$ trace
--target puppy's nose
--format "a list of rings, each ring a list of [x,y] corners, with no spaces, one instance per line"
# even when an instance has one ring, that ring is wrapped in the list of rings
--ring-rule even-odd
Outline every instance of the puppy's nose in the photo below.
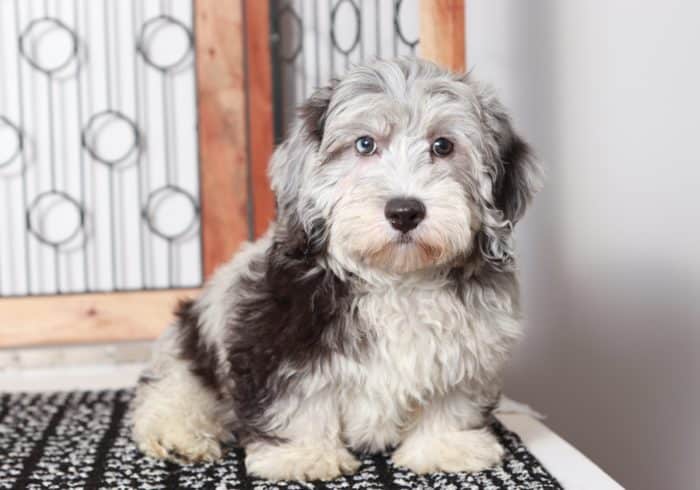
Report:
[[[417,227],[420,222],[425,218],[426,212],[424,204],[420,201],[414,198],[392,198],[386,203],[385,210],[385,216],[392,226],[392,227],[405,233]]]

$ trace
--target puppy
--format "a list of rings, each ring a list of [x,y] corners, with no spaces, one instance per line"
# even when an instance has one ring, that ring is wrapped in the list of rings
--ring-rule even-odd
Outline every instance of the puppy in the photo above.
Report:
[[[233,437],[245,447],[248,472],[267,479],[325,480],[356,471],[360,463],[348,449],[373,452],[394,448],[393,462],[419,473],[439,471],[479,471],[497,464],[504,452],[486,422],[500,395],[499,372],[520,332],[518,290],[511,240],[513,229],[537,189],[540,173],[525,143],[516,135],[506,112],[490,91],[467,75],[452,74],[428,62],[411,58],[360,65],[316,93],[301,107],[299,120],[272,158],[269,173],[277,204],[277,218],[263,238],[245,246],[213,276],[199,299],[180,303],[174,325],[164,334],[151,365],[140,381],[132,410],[133,436],[140,449],[149,456],[189,462],[215,460],[221,456],[221,443]]]

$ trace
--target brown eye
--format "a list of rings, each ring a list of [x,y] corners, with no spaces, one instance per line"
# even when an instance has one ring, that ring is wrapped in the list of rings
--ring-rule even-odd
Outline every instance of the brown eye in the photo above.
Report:
[[[453,143],[449,140],[442,137],[435,140],[432,144],[431,150],[434,155],[438,157],[445,157],[449,155],[453,152],[454,147]]]
[[[355,143],[355,148],[358,153],[363,156],[370,156],[375,153],[376,149],[376,142],[372,137],[368,136],[364,136],[357,139]]]

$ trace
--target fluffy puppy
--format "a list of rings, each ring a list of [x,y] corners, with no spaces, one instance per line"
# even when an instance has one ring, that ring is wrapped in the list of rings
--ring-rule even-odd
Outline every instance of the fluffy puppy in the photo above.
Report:
[[[300,118],[272,158],[269,174],[277,202],[277,218],[263,238],[245,246],[212,277],[199,300],[180,303],[175,322],[162,338],[151,365],[140,382],[133,408],[133,436],[142,452],[155,457],[189,461],[213,460],[221,456],[220,443],[232,437],[245,447],[247,471],[267,479],[328,479],[357,470],[358,461],[349,450],[376,451],[394,448],[393,462],[417,472],[482,470],[498,463],[503,451],[486,422],[499,396],[499,371],[520,331],[518,292],[510,235],[537,187],[539,172],[524,142],[514,133],[507,113],[490,91],[467,75],[452,74],[420,59],[399,59],[354,67],[341,79],[318,91],[301,107]]]

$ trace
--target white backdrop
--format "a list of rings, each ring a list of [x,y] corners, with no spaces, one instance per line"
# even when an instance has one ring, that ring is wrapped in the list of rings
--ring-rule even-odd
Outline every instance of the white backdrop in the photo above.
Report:
[[[661,2],[622,0],[535,0],[527,2],[500,0],[468,0],[468,64],[480,78],[493,82],[514,114],[517,125],[539,153],[548,172],[547,186],[518,230],[528,334],[509,371],[506,391],[549,415],[547,423],[590,456],[626,487],[636,489],[697,489],[697,467],[700,450],[700,231],[697,224],[700,213],[700,154],[697,141],[700,128],[700,3],[675,0]]]

